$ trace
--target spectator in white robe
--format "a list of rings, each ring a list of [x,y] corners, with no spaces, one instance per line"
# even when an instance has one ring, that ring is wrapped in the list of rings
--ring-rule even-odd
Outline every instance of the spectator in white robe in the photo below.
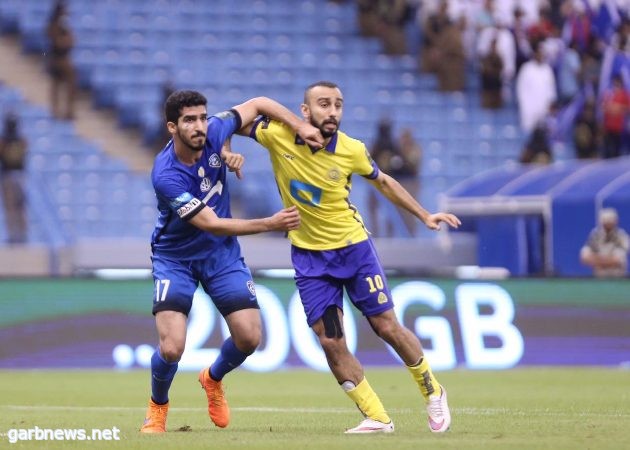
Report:
[[[540,45],[535,45],[532,59],[523,64],[518,74],[516,81],[516,93],[519,110],[521,127],[524,132],[529,134],[541,121],[545,120],[550,107],[557,97],[556,83],[553,70],[550,65],[546,62]]]

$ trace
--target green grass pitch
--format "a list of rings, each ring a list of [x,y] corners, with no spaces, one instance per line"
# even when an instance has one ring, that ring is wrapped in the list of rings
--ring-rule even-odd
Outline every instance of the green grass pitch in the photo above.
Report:
[[[366,376],[381,398],[396,425],[396,432],[390,435],[344,435],[343,431],[361,421],[359,413],[328,373],[300,370],[260,373],[237,371],[225,378],[227,394],[232,410],[232,422],[227,429],[217,429],[207,418],[205,398],[193,372],[178,373],[171,390],[171,407],[165,435],[147,436],[139,434],[149,393],[149,371],[0,371],[0,448],[34,448],[202,449],[379,449],[630,449],[630,371],[618,369],[573,368],[538,368],[503,371],[452,371],[437,374],[439,379],[447,388],[453,420],[451,430],[441,436],[429,433],[421,397],[409,374],[401,368],[383,369],[366,368]],[[104,429],[120,428],[119,441],[20,441],[11,445],[6,433],[11,429],[36,428]]]

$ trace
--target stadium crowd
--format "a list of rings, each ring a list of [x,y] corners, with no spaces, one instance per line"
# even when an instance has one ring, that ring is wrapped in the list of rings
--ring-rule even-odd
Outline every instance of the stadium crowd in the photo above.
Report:
[[[480,80],[481,102],[483,107],[496,109],[515,103],[519,109],[521,129],[529,136],[522,161],[552,161],[555,142],[573,142],[576,158],[610,158],[630,153],[630,3],[623,0],[460,0],[357,0],[359,26],[363,35],[380,37],[385,53],[396,54],[418,51],[420,71],[435,73],[441,91],[460,91],[465,89],[467,74],[472,71]]]

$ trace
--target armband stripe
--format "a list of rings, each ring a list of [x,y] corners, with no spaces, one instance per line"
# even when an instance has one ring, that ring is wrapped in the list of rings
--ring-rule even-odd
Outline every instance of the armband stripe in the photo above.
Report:
[[[179,208],[176,211],[180,218],[187,221],[189,220],[205,207],[205,204],[200,200],[196,198],[190,199],[190,201]]]

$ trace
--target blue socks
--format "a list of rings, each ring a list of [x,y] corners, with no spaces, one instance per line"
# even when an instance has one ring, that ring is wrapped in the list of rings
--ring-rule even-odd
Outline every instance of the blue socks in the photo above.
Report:
[[[219,355],[216,360],[212,365],[210,369],[210,377],[216,381],[220,381],[228,373],[243,363],[249,355],[240,351],[235,345],[231,337],[228,337],[222,345]]]
[[[178,362],[171,363],[164,360],[157,349],[154,353],[151,359],[151,376],[152,400],[157,404],[165,404],[169,401],[168,392],[178,367]],[[229,337],[223,343],[218,357],[211,367],[210,375],[214,380],[219,381],[229,372],[242,364],[249,355],[239,350],[235,345],[231,337]]]
[[[164,360],[157,349],[154,353],[151,359],[152,398],[155,403],[160,404],[166,404],[168,401],[168,392],[178,367],[178,362],[170,363]]]

